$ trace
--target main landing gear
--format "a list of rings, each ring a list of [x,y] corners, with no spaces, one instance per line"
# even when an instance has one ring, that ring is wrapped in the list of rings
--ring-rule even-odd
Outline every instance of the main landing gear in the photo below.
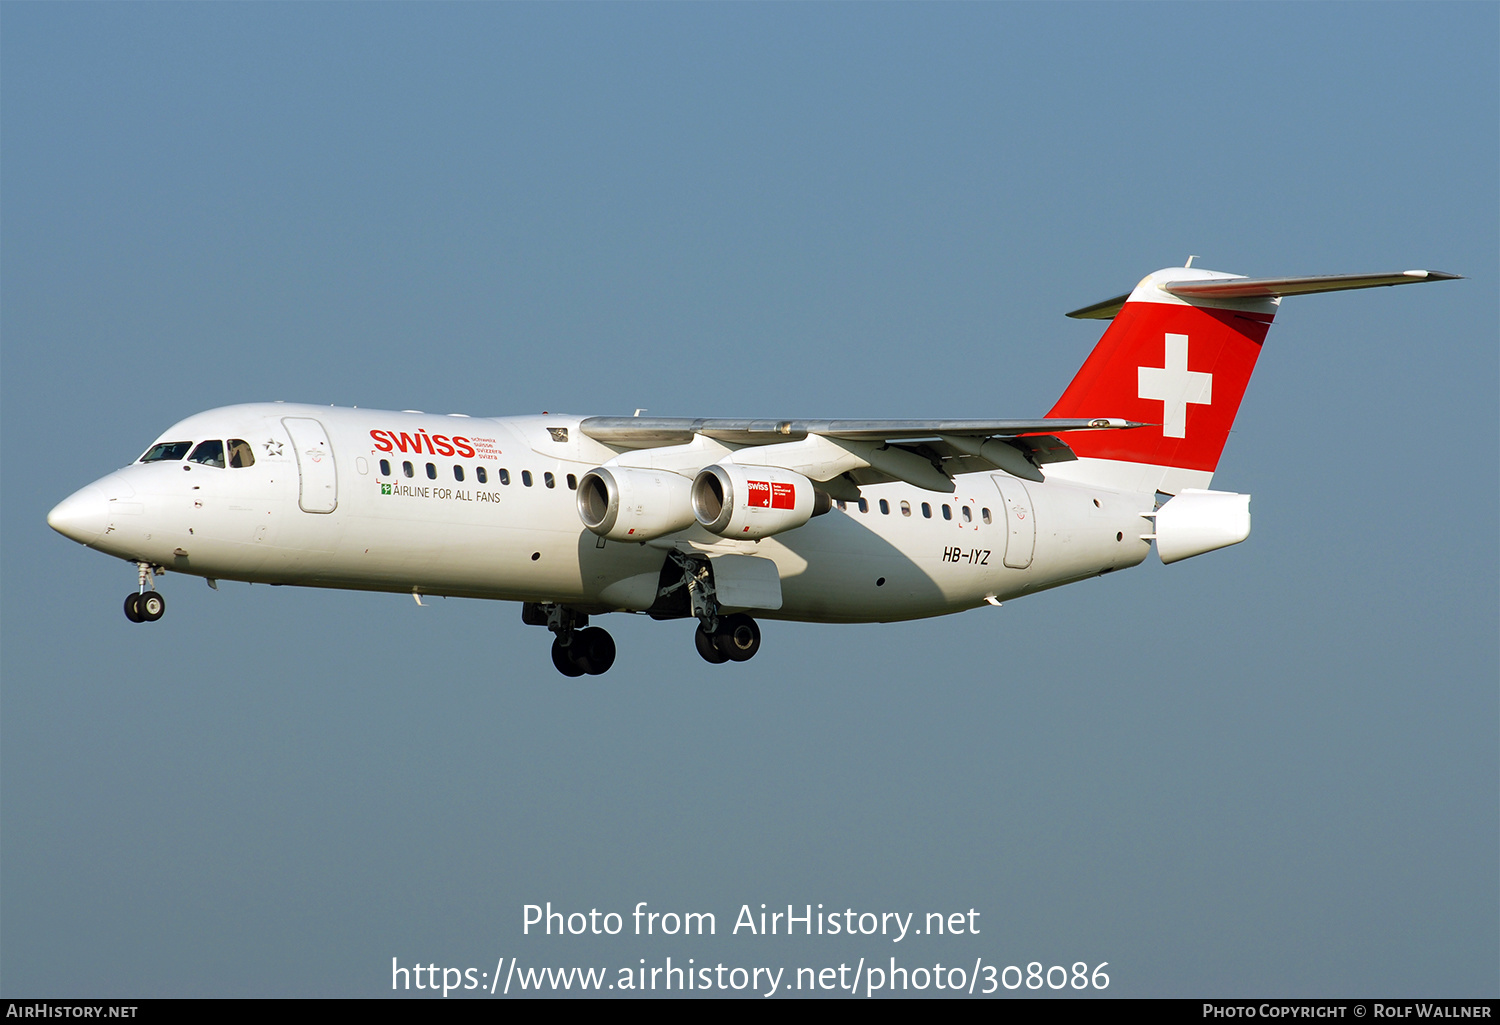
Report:
[[[671,551],[662,568],[656,603],[648,610],[653,619],[682,619],[690,616],[698,621],[694,636],[695,648],[704,660],[713,664],[749,661],[759,650],[762,635],[755,619],[744,613],[725,614],[720,611],[711,563],[700,555]],[[551,653],[554,666],[565,676],[601,675],[612,666],[617,652],[612,637],[603,629],[588,626],[588,615],[560,603],[523,603],[521,620],[528,625],[547,627],[554,635]]]
[[[610,634],[602,628],[587,626],[588,616],[560,604],[524,603],[522,609],[522,620],[528,625],[544,625],[555,634],[551,653],[554,666],[565,676],[600,675],[608,671],[616,658],[616,646]]]
[[[699,621],[694,637],[695,647],[701,657],[711,664],[748,661],[759,649],[761,637],[758,625],[753,618],[743,613],[721,615],[713,575],[709,560],[673,551],[669,555],[670,563],[675,563],[681,572],[679,580],[660,588],[659,601],[685,587],[687,594],[687,610]]]
[[[694,642],[699,655],[711,664],[720,664],[730,661],[745,662],[755,655],[760,645],[760,630],[754,619],[742,612],[718,618],[717,629],[708,630],[706,620],[701,620],[694,634]]]
[[[154,622],[162,618],[165,608],[165,601],[162,595],[150,587],[151,579],[154,575],[164,572],[161,568],[144,562],[138,563],[139,583],[139,592],[128,594],[124,602],[124,614],[133,623]]]

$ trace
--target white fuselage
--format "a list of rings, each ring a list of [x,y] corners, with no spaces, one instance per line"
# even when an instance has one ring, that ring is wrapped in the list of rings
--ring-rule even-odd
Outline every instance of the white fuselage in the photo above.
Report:
[[[840,503],[800,527],[757,541],[725,540],[697,526],[647,543],[606,541],[581,525],[573,486],[588,470],[631,455],[583,436],[579,417],[562,415],[485,418],[268,403],[221,408],[190,417],[161,435],[160,442],[244,441],[254,453],[253,465],[210,465],[181,458],[134,463],[83,489],[54,510],[52,521],[63,533],[110,555],[212,579],[566,604],[594,612],[647,610],[656,600],[666,551],[755,555],[775,562],[783,590],[780,609],[755,609],[756,616],[823,622],[888,621],[942,615],[1135,565],[1147,556],[1153,496],[1059,481],[1025,482],[1001,472],[959,474],[951,496],[897,482],[863,486],[863,503]]]

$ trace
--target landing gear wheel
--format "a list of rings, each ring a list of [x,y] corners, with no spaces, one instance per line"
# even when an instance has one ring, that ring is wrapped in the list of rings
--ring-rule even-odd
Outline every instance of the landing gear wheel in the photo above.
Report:
[[[147,622],[154,622],[162,618],[165,608],[165,602],[163,597],[160,593],[153,591],[147,591],[139,595],[138,604],[138,610],[142,619]]]
[[[140,611],[139,602],[141,595],[138,593],[133,592],[128,594],[124,602],[124,612],[127,619],[134,623],[140,623],[144,621]]]
[[[746,661],[755,656],[760,644],[760,631],[754,619],[742,613],[737,613],[722,618],[718,629],[713,636],[713,644],[727,659],[739,662]]]
[[[586,669],[573,660],[571,648],[562,646],[560,638],[554,640],[552,647],[552,661],[560,673],[567,677],[576,677],[584,675]]]
[[[713,636],[705,632],[701,624],[695,631],[694,640],[697,651],[704,660],[712,664],[722,664],[729,661],[729,657],[715,646]]]
[[[610,634],[602,628],[591,627],[578,632],[570,650],[578,654],[577,664],[581,665],[586,673],[593,675],[601,675],[609,670],[616,658],[616,646]]]

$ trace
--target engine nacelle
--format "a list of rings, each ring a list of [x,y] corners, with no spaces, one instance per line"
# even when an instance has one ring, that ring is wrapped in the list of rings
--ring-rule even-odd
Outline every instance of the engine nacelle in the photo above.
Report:
[[[690,496],[692,482],[678,474],[663,470],[636,468],[610,468],[598,467],[586,473],[579,482],[576,498],[580,519],[589,530],[602,537],[617,541],[646,541],[685,529],[693,524],[694,516]]]
[[[1244,541],[1250,534],[1249,495],[1196,489],[1185,489],[1161,506],[1155,513],[1157,551],[1163,563],[1168,564]]]
[[[731,463],[708,466],[697,475],[691,489],[692,510],[699,524],[710,531],[728,538],[757,539],[801,526],[820,510],[811,479],[792,471],[775,467],[743,466]]]

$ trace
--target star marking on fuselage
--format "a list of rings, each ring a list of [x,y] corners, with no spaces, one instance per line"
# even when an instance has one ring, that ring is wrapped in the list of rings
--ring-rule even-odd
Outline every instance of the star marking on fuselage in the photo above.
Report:
[[[273,439],[269,439],[264,443],[267,456],[280,456],[282,453],[282,443]]]

